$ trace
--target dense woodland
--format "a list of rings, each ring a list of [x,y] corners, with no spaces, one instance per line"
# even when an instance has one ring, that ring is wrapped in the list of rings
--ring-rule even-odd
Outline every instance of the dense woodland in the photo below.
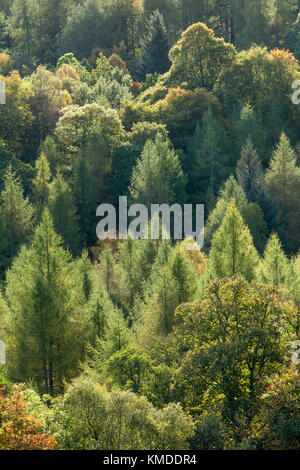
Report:
[[[300,441],[299,372],[292,345],[300,336],[300,106],[292,103],[293,82],[300,79],[300,29],[299,0],[0,0],[0,79],[5,83],[6,104],[0,107],[0,339],[6,343],[6,365],[0,365],[0,449],[297,449]],[[96,234],[96,207],[103,202],[118,205],[118,196],[128,196],[129,203],[205,204],[205,244],[202,250],[189,250],[191,240],[98,240]]]

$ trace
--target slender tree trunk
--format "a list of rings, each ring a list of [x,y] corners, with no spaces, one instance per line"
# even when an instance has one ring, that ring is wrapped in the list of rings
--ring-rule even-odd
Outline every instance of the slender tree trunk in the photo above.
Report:
[[[51,341],[50,346],[50,351],[49,368],[49,391],[51,396],[52,396],[54,391],[53,380],[53,356],[52,358],[53,350],[53,346]]]

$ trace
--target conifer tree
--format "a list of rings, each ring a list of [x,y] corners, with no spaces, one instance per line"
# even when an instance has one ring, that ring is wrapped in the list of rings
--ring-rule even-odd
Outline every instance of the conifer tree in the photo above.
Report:
[[[26,243],[32,231],[33,212],[33,208],[28,199],[29,198],[24,198],[22,185],[19,178],[12,171],[10,166],[9,166],[4,176],[4,188],[1,193],[0,198],[0,225],[1,239],[0,250],[1,268],[2,272],[9,265],[22,243]]]
[[[158,335],[166,335],[170,333],[174,322],[174,316],[176,308],[182,303],[194,300],[196,289],[196,283],[197,275],[187,257],[186,258],[178,246],[172,248],[171,244],[169,240],[162,240],[160,245],[156,259],[152,267],[152,271],[148,282],[145,286],[143,301],[134,307],[140,311],[136,313],[136,317],[140,320],[142,324],[141,331],[146,341],[151,341],[151,337]]]
[[[271,160],[269,169],[267,171],[265,180],[270,195],[275,201],[278,207],[277,220],[279,235],[285,245],[292,251],[299,249],[299,216],[300,212],[299,208],[300,186],[300,169],[297,165],[296,155],[287,136],[283,133]]]
[[[58,164],[58,155],[57,146],[55,141],[52,136],[47,136],[44,142],[42,142],[40,149],[41,153],[43,153],[49,163],[51,174],[55,176],[56,172]]]
[[[46,393],[53,393],[63,387],[63,378],[71,377],[76,371],[76,363],[82,354],[84,340],[82,334],[83,320],[77,314],[79,301],[78,290],[73,268],[69,254],[62,247],[62,240],[55,232],[49,212],[45,210],[40,224],[36,229],[33,241],[29,249],[23,246],[7,275],[7,286],[6,293],[10,310],[8,326],[10,333],[9,351],[12,358],[10,365],[12,374],[17,378],[21,379],[33,377]]]
[[[236,172],[239,185],[242,187],[249,203],[255,203],[259,205],[263,212],[264,219],[270,232],[277,228],[276,220],[277,210],[277,205],[272,198],[266,189],[265,184],[263,171],[260,159],[253,145],[251,138],[248,138],[242,149],[241,157],[238,163]],[[261,250],[262,245],[258,246]],[[250,226],[250,223],[248,219],[247,221]]]
[[[121,285],[121,297],[127,304],[130,310],[133,307],[136,295],[140,292],[141,286],[143,280],[137,268],[138,252],[138,246],[139,240],[134,240],[129,237],[121,244],[120,251],[118,261],[118,271],[120,275]]]
[[[178,301],[174,295],[176,287],[175,279],[170,266],[164,265],[152,278],[152,282],[145,299],[145,307],[143,308],[144,314],[144,326],[147,331],[155,335],[159,334],[166,335],[170,333],[174,320],[174,316],[175,310],[178,305]]]
[[[239,212],[233,199],[228,207],[224,218],[220,227],[214,235],[210,252],[208,269],[211,276],[220,278],[240,274],[249,281],[255,279],[255,270],[259,260],[255,247],[254,248],[252,237]]]
[[[92,293],[93,289],[94,282],[93,269],[92,264],[89,258],[87,250],[84,250],[76,265],[78,273],[79,279],[80,284],[81,284],[84,301],[88,301]]]
[[[85,307],[86,312],[86,316],[89,322],[90,328],[90,337],[93,346],[97,346],[100,339],[102,345],[102,349],[107,350],[103,352],[110,353],[111,346],[104,342],[109,338],[113,341],[113,335],[110,330],[116,321],[116,318],[120,316],[120,323],[119,332],[120,336],[125,336],[126,326],[121,317],[121,313],[116,309],[109,297],[108,293],[100,287],[92,292],[88,302]],[[120,338],[120,344],[121,348],[125,343],[125,339]],[[122,330],[121,324],[124,326],[125,330]],[[114,334],[117,334],[116,330]]]
[[[191,263],[188,258],[184,255],[178,245],[173,251],[172,255],[170,259],[170,264],[172,272],[175,282],[175,288],[174,295],[176,298],[178,306],[179,304],[192,301],[196,290],[196,274],[192,267]]]
[[[115,307],[111,311],[108,317],[107,329],[106,330],[105,339],[102,343],[102,347],[105,352],[107,358],[116,352],[122,349],[127,347],[130,341],[130,337],[131,333],[127,322],[124,318],[121,311]]]
[[[217,187],[224,173],[224,169],[225,158],[222,154],[222,143],[224,143],[224,133],[213,115],[211,108],[204,113],[202,125],[197,124],[194,134],[189,144],[190,162],[188,171],[192,195],[193,199],[200,203],[207,202],[210,206],[216,194]]]
[[[267,229],[263,212],[259,205],[255,203],[248,203],[244,191],[232,175],[226,182],[219,192],[219,197],[217,201],[216,206],[209,216],[205,228],[205,248],[208,252],[213,236],[220,226],[232,199],[234,199],[235,203],[245,222],[248,226],[253,237],[255,245],[260,252],[262,252],[265,246]]]
[[[56,232],[61,235],[67,247],[75,254],[78,252],[79,242],[79,229],[74,202],[72,191],[59,172],[51,184],[50,188],[48,204],[51,216],[52,216]]]
[[[80,156],[74,167],[74,175],[73,188],[74,200],[77,212],[81,238],[85,247],[91,244],[95,241],[96,235],[95,229],[96,223],[96,219],[95,215],[97,206],[95,194],[93,193],[92,180],[91,175],[87,167],[86,161],[83,156]]]
[[[39,221],[44,208],[47,202],[49,191],[50,186],[49,182],[51,178],[51,173],[49,164],[47,159],[42,152],[40,156],[35,163],[36,175],[33,181],[34,191],[34,196],[36,204],[37,205],[36,210],[37,214],[36,215],[37,221]]]
[[[109,295],[112,295],[115,289],[115,281],[116,273],[115,275],[116,267],[116,260],[111,248],[106,248],[101,252],[100,257],[99,266],[100,278],[103,283],[105,288]]]
[[[264,254],[264,258],[261,264],[259,272],[259,276],[261,280],[265,283],[277,286],[282,286],[288,278],[289,270],[289,261],[284,252],[280,241],[277,234],[273,233],[270,238],[267,244]]]
[[[170,68],[170,62],[168,57],[169,49],[169,45],[168,36],[163,17],[159,10],[154,10],[149,18],[145,23],[146,29],[145,33],[141,41],[140,64],[141,74],[143,78],[148,74],[152,74],[156,73],[163,74]]]
[[[250,138],[258,152],[263,157],[265,157],[266,141],[266,133],[263,126],[261,117],[256,114],[253,107],[247,104],[238,110],[237,114],[234,113],[234,117],[233,124],[235,135],[235,140],[236,150],[238,154],[241,152],[242,147],[247,139]]]
[[[237,179],[239,184],[242,188],[247,198],[248,202],[255,202],[259,203],[262,197],[264,189],[264,185],[262,168],[260,160],[256,151],[253,145],[251,138],[248,138],[245,144],[242,149],[241,158],[238,163],[236,172],[237,174]]]
[[[174,203],[183,204],[186,199],[185,187],[186,183],[186,178],[182,171],[179,159],[172,148],[170,146],[169,142],[159,134],[154,142],[150,140],[146,143],[141,156],[133,170],[131,182],[130,191],[132,202],[136,202],[144,204],[149,208],[151,204],[160,204],[165,203],[170,205]]]

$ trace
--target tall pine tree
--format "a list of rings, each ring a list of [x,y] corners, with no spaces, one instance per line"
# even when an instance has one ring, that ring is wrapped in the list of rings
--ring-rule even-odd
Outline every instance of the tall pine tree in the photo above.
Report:
[[[73,254],[77,254],[80,242],[79,235],[79,227],[72,191],[59,172],[51,184],[50,188],[48,204],[51,216],[52,216],[56,232],[61,235],[66,245],[71,251]]]
[[[9,348],[11,373],[18,381],[33,377],[46,393],[52,394],[63,388],[63,378],[70,378],[76,371],[76,364],[83,351],[82,319],[78,314],[78,290],[70,255],[63,249],[61,238],[55,233],[53,224],[49,212],[45,210],[40,224],[36,229],[33,241],[29,248],[23,247],[7,275],[7,286],[6,293],[11,313],[8,324],[10,335]]]
[[[28,199],[29,198],[24,198],[22,185],[19,178],[12,171],[9,165],[4,177],[4,188],[0,196],[0,231],[1,235],[0,250],[0,264],[2,273],[10,263],[17,252],[22,243],[26,243],[32,231],[33,212],[33,208]]]
[[[168,57],[169,47],[168,36],[163,17],[159,10],[155,10],[145,22],[146,30],[141,42],[140,65],[141,74],[144,79],[147,74],[152,74],[156,73],[161,74],[166,73],[170,66],[170,62]]]
[[[255,279],[255,271],[259,258],[253,243],[252,237],[239,212],[233,199],[228,207],[222,223],[220,227],[214,235],[210,252],[208,268],[210,276],[220,278],[240,274],[249,281]]]

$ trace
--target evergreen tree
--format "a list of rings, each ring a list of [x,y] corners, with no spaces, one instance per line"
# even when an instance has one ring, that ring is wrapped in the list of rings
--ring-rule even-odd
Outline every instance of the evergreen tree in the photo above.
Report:
[[[73,254],[77,253],[79,245],[79,229],[74,202],[72,191],[59,172],[51,184],[50,188],[48,204],[51,216],[52,216],[56,232],[61,235],[67,247],[69,247]]]
[[[156,259],[152,267],[152,271],[148,282],[145,286],[144,295],[144,299],[135,305],[136,316],[141,324],[140,329],[141,337],[150,345],[156,335],[166,335],[170,333],[174,322],[175,310],[181,303],[193,300],[196,290],[196,283],[197,275],[192,266],[190,261],[184,255],[178,246],[173,248],[168,240],[163,240],[160,245]]]
[[[256,151],[253,145],[251,138],[248,138],[245,144],[242,149],[241,158],[238,163],[236,172],[239,185],[242,187],[247,198],[248,202],[260,202],[263,194],[264,188],[263,174],[260,160]]]
[[[261,265],[259,272],[259,277],[264,283],[273,285],[278,286],[282,286],[288,278],[289,272],[289,263],[288,259],[285,255],[280,241],[277,234],[272,234],[269,240],[264,253],[264,258]]]
[[[40,149],[41,154],[44,154],[46,159],[49,163],[51,174],[55,176],[56,172],[58,164],[58,153],[56,143],[53,138],[54,137],[48,136],[47,136],[44,142],[42,142]]]
[[[279,144],[274,152],[271,160],[269,169],[267,171],[265,180],[270,195],[275,201],[278,207],[277,220],[279,234],[285,245],[292,251],[298,251],[300,242],[299,233],[299,206],[298,202],[300,195],[300,169],[297,165],[296,155],[287,136],[283,133],[281,136]]]
[[[106,289],[109,295],[112,295],[115,290],[116,276],[115,272],[116,270],[116,260],[111,248],[104,248],[100,255],[99,269],[101,281],[103,282]]]
[[[105,335],[105,340],[101,344],[107,358],[118,351],[122,349],[127,347],[130,341],[131,333],[127,322],[124,318],[121,311],[117,308],[113,308],[110,312],[108,319],[107,327]]]
[[[140,291],[143,280],[141,274],[137,268],[138,254],[138,248],[139,240],[134,240],[129,237],[121,244],[118,260],[118,271],[120,275],[121,298],[125,301],[129,309],[132,309],[134,304],[135,298]]]
[[[255,148],[258,150],[259,155],[262,155],[265,159],[266,151],[266,132],[264,129],[261,117],[257,114],[252,106],[247,104],[241,107],[243,108],[238,108],[233,115],[233,124],[235,141],[234,143],[236,150],[237,155],[239,155],[241,151],[242,147],[247,139],[251,139]]]
[[[170,259],[170,265],[175,282],[175,288],[174,295],[176,299],[178,305],[187,302],[192,301],[194,297],[196,289],[196,274],[192,267],[191,263],[187,257],[181,251],[178,245],[173,251],[172,255]]]
[[[189,143],[189,163],[187,171],[189,175],[190,194],[195,201],[199,203],[206,202],[209,206],[213,203],[217,188],[224,174],[225,157],[222,154],[222,144],[224,144],[224,133],[213,115],[211,108],[204,114],[201,128],[198,122],[194,134]]]
[[[210,276],[220,278],[240,274],[250,281],[255,278],[255,269],[259,260],[258,255],[254,247],[252,237],[239,212],[233,199],[227,209],[227,210],[221,225],[213,237],[209,258],[209,262],[208,267]]]
[[[300,13],[299,13],[297,18],[292,27],[289,31],[286,37],[286,40],[288,47],[294,54],[298,61],[300,58]]]
[[[56,234],[49,212],[45,210],[40,224],[36,229],[33,241],[29,248],[23,247],[7,275],[7,286],[6,293],[11,313],[9,319],[10,343],[9,348],[12,359],[10,363],[11,373],[17,380],[33,377],[46,393],[53,393],[63,387],[63,379],[72,376],[76,370],[76,363],[80,359],[83,349],[82,325],[83,321],[77,314],[78,300],[78,291],[70,256],[61,246],[63,240]]]
[[[92,345],[97,348],[100,346],[98,353],[104,353],[104,355],[110,355],[112,349],[117,350],[119,349],[112,347],[105,341],[113,340],[113,335],[110,330],[115,323],[117,317],[120,317],[119,335],[121,336],[120,343],[120,347],[124,346],[126,342],[125,338],[126,334],[126,326],[121,317],[121,313],[117,311],[109,297],[107,292],[101,288],[96,288],[91,294],[88,302],[85,307],[86,314],[90,327],[89,337],[90,336]],[[122,328],[121,324],[125,327],[123,331]],[[117,334],[116,329],[114,334]]]
[[[143,78],[148,74],[152,74],[156,73],[163,74],[170,68],[170,62],[168,57],[169,49],[169,45],[168,36],[163,17],[159,10],[154,10],[145,24],[146,30],[141,42],[140,63],[141,73]]]
[[[175,203],[183,204],[186,199],[185,187],[186,183],[186,178],[182,171],[178,157],[167,141],[159,134],[154,142],[150,140],[146,143],[141,156],[133,170],[130,189],[132,201],[144,204],[149,208],[153,204],[160,204],[165,203],[171,205]]]
[[[0,253],[1,251],[0,260],[2,273],[12,260],[22,243],[26,243],[27,242],[32,231],[33,209],[28,199],[23,197],[23,189],[19,178],[12,171],[10,166],[9,166],[4,176],[4,187],[0,196],[0,228],[1,236]]]
[[[72,187],[73,187],[74,200],[77,211],[81,237],[85,247],[91,244],[95,241],[96,235],[95,229],[96,223],[96,210],[97,206],[95,194],[93,192],[92,179],[85,160],[81,155],[74,166],[74,179]]]
[[[37,221],[39,221],[44,208],[47,202],[49,193],[50,186],[49,182],[51,178],[50,166],[47,159],[42,152],[40,156],[35,163],[36,175],[33,181],[34,191],[34,198],[37,206],[36,209],[36,215]]]
[[[92,264],[89,258],[87,250],[84,250],[76,265],[79,281],[81,285],[83,298],[86,303],[90,298],[93,291],[94,282],[93,269]]]
[[[15,52],[17,52],[17,59],[20,64],[24,64],[29,67],[32,66],[35,44],[33,37],[34,26],[33,7],[32,3],[27,0],[14,0],[11,7],[10,30],[10,35],[14,42]]]
[[[254,203],[248,203],[244,191],[232,175],[226,182],[219,192],[219,197],[217,201],[216,206],[209,216],[205,228],[205,248],[208,252],[213,236],[220,226],[232,199],[234,199],[237,207],[249,228],[254,240],[255,245],[260,252],[262,252],[265,246],[267,229],[262,210],[258,204]]]

